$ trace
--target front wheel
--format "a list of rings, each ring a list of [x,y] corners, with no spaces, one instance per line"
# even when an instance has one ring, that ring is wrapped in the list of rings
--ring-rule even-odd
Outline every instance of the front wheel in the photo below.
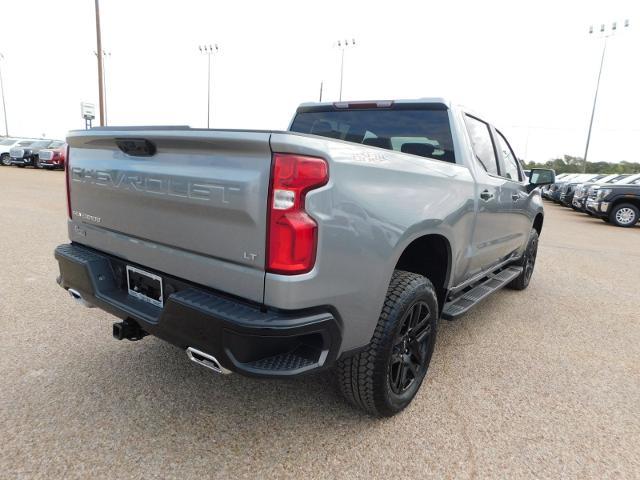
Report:
[[[640,210],[635,205],[628,203],[623,203],[615,206],[612,210],[609,217],[611,223],[620,227],[633,227],[638,221],[640,214]]]
[[[426,374],[435,345],[438,313],[438,302],[434,287],[430,281],[423,276],[397,269],[393,274],[387,293],[384,305],[371,341],[364,351],[338,362],[337,370],[341,392],[352,404],[375,416],[388,417],[398,413],[409,405],[418,391]]]
[[[537,253],[539,235],[536,229],[532,229],[529,238],[523,257],[514,265],[523,267],[522,273],[507,285],[508,288],[516,290],[523,290],[527,288],[534,270]]]
[[[7,153],[5,153],[0,156],[0,163],[4,166],[10,166],[11,164],[10,159],[10,155]]]

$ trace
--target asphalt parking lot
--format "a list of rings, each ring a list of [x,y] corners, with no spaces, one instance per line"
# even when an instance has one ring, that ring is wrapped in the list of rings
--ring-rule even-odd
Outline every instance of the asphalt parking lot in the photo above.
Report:
[[[625,230],[548,203],[537,266],[529,289],[523,292],[502,290],[458,322],[442,322],[435,353],[425,384],[410,409],[390,420],[374,420],[349,407],[335,392],[330,374],[325,373],[293,380],[275,381],[248,379],[237,375],[217,376],[190,363],[183,351],[150,337],[140,342],[115,341],[111,336],[112,317],[96,309],[86,309],[74,303],[55,283],[57,269],[52,250],[66,239],[64,173],[0,167],[0,437],[0,478],[471,478],[638,478],[640,467],[640,227]]]

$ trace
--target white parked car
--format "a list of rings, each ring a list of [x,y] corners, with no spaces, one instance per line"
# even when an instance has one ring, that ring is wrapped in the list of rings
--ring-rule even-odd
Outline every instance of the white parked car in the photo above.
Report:
[[[20,138],[7,137],[0,140],[0,166],[11,166],[10,150],[13,148],[18,147],[28,146],[32,144],[35,140],[34,139]]]

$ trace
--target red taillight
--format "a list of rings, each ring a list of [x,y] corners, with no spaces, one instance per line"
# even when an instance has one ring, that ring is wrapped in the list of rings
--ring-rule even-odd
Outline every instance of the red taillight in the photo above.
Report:
[[[65,169],[66,187],[67,208],[68,218],[72,220],[72,213],[70,197],[70,178],[69,151],[71,147],[67,146],[66,161]]]
[[[314,267],[317,242],[317,223],[305,212],[305,196],[308,191],[325,185],[328,181],[328,164],[324,159],[291,154],[276,153],[273,157],[271,185],[269,193],[267,247],[267,268],[269,272],[289,275],[306,273]]]

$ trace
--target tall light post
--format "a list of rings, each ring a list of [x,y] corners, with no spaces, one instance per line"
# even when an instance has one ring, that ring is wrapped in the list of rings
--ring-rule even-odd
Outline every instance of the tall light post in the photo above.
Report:
[[[104,114],[104,126],[108,125],[107,106],[107,82],[106,59],[111,56],[111,52],[103,50],[103,69],[102,84],[103,92]],[[97,51],[93,51],[94,55],[98,56]]]
[[[616,33],[617,29],[617,22],[613,22],[608,30],[607,29],[605,24],[601,24],[599,30],[599,35],[604,39],[601,60],[598,73],[590,120],[583,161],[583,173],[586,172],[587,159],[592,129],[596,108],[600,82],[602,72],[605,58],[608,38]],[[594,26],[589,26],[589,34],[594,36]],[[629,21],[628,19],[624,21],[624,28],[629,28]]]
[[[341,51],[341,59],[340,78],[340,82],[339,99],[341,102],[342,96],[343,84],[344,62],[344,55],[345,49],[351,47],[355,47],[356,43],[355,39],[350,40],[352,41],[346,40],[342,41],[338,39],[337,44],[338,47]]]
[[[2,61],[4,61],[5,57],[1,52],[0,54],[0,88],[2,99],[2,103],[4,115],[5,131],[5,136],[9,137],[8,130],[7,116],[4,89],[2,74],[1,65]]]
[[[100,126],[104,126],[104,105],[103,82],[103,55],[96,55],[97,59],[98,67],[99,98]],[[97,52],[102,52],[101,32],[99,6],[99,0],[95,0],[96,31],[97,48],[96,49]]]
[[[108,125],[107,104],[107,73],[106,66],[107,64],[106,59],[111,57],[111,52],[103,50],[103,79],[104,101],[104,119],[105,125]]]
[[[211,104],[210,100],[211,94],[211,58],[213,54],[218,52],[219,50],[218,44],[210,45],[201,45],[198,47],[201,54],[207,55],[208,59],[207,80],[207,128],[210,128],[210,108]]]

